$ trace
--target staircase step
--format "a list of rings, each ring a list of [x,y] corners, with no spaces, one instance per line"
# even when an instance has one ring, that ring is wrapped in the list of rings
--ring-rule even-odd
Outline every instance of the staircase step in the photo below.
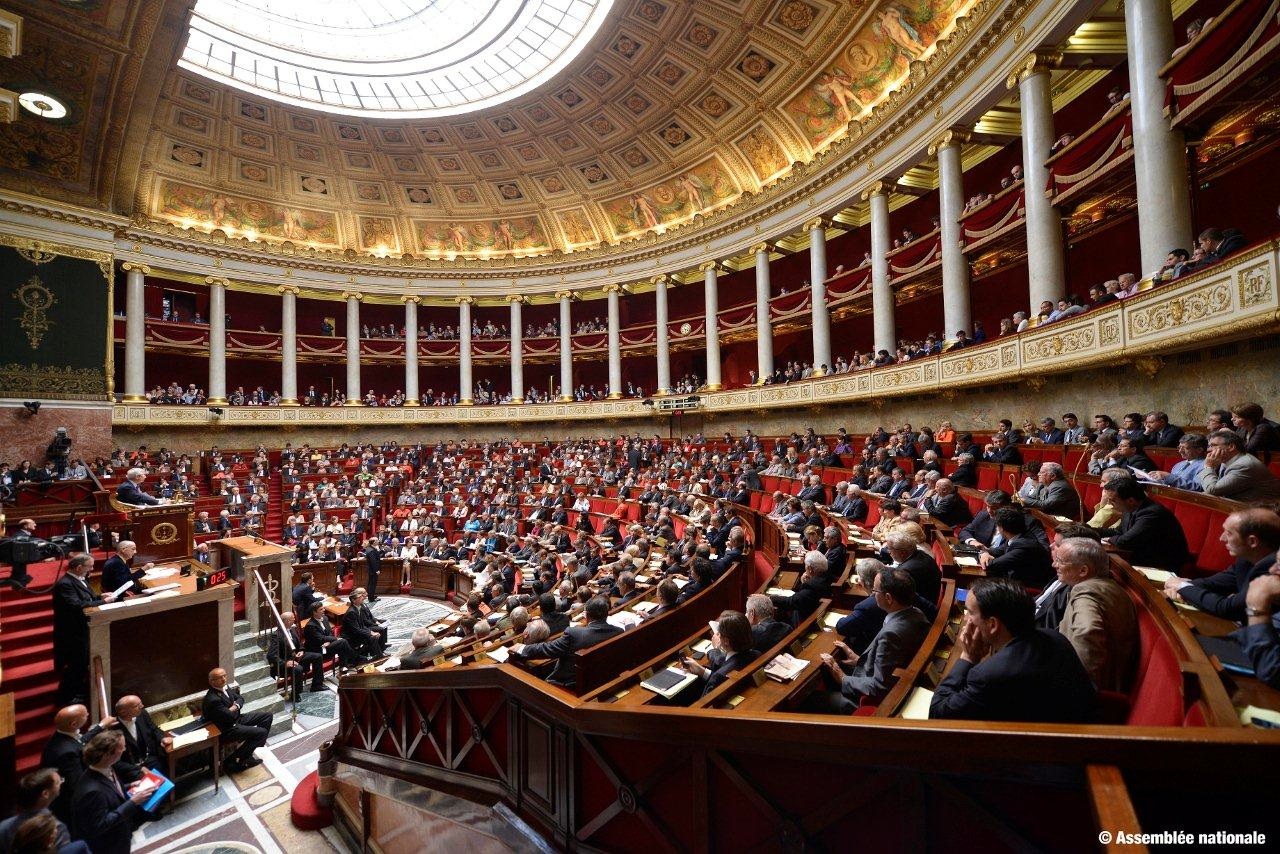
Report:
[[[53,657],[53,644],[51,640],[37,645],[28,645],[19,649],[10,648],[6,646],[0,658],[0,662],[6,670],[24,665],[36,663],[43,663],[51,665]]]
[[[246,700],[246,709],[253,701],[271,697],[279,697],[280,693],[277,689],[276,679],[269,677],[263,677],[250,682],[240,681],[241,696]]]

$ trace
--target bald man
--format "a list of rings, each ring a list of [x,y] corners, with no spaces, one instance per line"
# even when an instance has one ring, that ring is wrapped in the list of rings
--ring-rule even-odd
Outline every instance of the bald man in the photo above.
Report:
[[[239,746],[223,763],[228,772],[235,773],[260,764],[262,760],[253,755],[256,749],[265,745],[272,723],[271,714],[263,712],[244,713],[244,702],[238,688],[229,684],[227,673],[223,668],[216,668],[209,672],[208,682],[210,686],[202,702],[202,714],[205,720],[214,724],[219,728],[223,742],[240,742]]]
[[[81,704],[73,704],[59,710],[55,716],[55,732],[44,747],[41,760],[41,767],[56,769],[64,782],[59,794],[50,806],[50,810],[65,823],[69,823],[71,818],[71,799],[79,779],[84,772],[82,757],[83,746],[92,736],[116,723],[116,719],[108,716],[85,733],[84,730],[90,719],[88,708]]]
[[[162,733],[152,720],[141,699],[134,695],[126,695],[118,700],[115,706],[116,723],[114,727],[124,733],[126,745],[125,752],[116,767],[118,775],[128,783],[140,779],[145,768],[160,770],[164,764],[165,754],[172,744],[173,738]]]
[[[132,586],[125,591],[125,595],[140,594],[144,589],[140,582],[146,572],[154,567],[154,563],[148,563],[136,570],[131,569],[131,563],[138,549],[133,541],[122,540],[116,546],[116,553],[104,563],[101,578],[101,589],[105,592],[115,592],[128,583],[132,582]]]

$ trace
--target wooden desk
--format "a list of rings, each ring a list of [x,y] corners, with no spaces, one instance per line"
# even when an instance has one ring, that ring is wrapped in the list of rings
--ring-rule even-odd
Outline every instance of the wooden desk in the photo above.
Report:
[[[412,562],[410,572],[410,590],[413,595],[446,600],[457,576],[466,577],[468,595],[472,584],[471,578],[458,571],[454,563],[428,558],[422,558]],[[463,587],[460,577],[456,586]]]
[[[1216,656],[1209,656],[1230,694],[1233,705],[1240,707],[1250,705],[1280,712],[1280,690],[1271,687],[1257,678],[1226,671],[1222,667]],[[1178,606],[1177,611],[1194,632],[1209,637],[1225,637],[1239,628],[1236,623],[1201,610],[1189,610]]]
[[[751,685],[740,685],[738,692],[722,694],[722,702],[717,704],[718,708],[730,709],[735,713],[765,712],[792,708],[811,690],[813,680],[820,677],[822,667],[820,654],[832,652],[839,637],[833,629],[825,628],[819,622],[810,624],[809,630],[796,638],[788,649],[791,654],[810,663],[792,682],[782,683],[763,675],[753,676]]]
[[[176,784],[177,780],[176,772],[178,761],[188,756],[196,754],[212,748],[211,767],[216,793],[220,786],[221,767],[220,730],[215,724],[205,724],[204,729],[204,737],[198,740],[167,752],[168,768],[168,778]],[[172,802],[176,788],[170,791],[169,798]]]
[[[109,699],[132,693],[146,698],[152,707],[207,691],[207,673],[219,666],[234,680],[233,606],[235,581],[196,591],[194,575],[155,580],[151,585],[179,582],[182,592],[176,596],[134,597],[124,601],[85,609],[89,623],[90,661],[101,659],[105,693]],[[90,692],[91,715],[99,720],[104,714],[96,686]]]
[[[817,675],[810,664],[792,683],[780,683],[766,675],[763,671],[774,658],[786,652],[800,658],[806,657],[800,653],[811,654],[810,648],[818,639],[818,633],[823,632],[827,615],[831,614],[833,620],[845,616],[847,612],[830,610],[830,600],[823,600],[813,614],[803,621],[772,648],[761,651],[761,655],[749,665],[736,673],[728,680],[694,704],[692,708],[733,708],[741,702],[738,698],[750,689],[763,690],[766,682],[783,687]]]

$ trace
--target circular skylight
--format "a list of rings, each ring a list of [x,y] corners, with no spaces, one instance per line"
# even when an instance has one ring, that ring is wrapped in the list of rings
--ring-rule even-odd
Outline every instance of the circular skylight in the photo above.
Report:
[[[523,94],[551,78],[573,60],[599,28],[614,0],[197,0],[180,65],[215,80],[280,101],[336,113],[390,117],[418,117],[452,115],[492,106]]]

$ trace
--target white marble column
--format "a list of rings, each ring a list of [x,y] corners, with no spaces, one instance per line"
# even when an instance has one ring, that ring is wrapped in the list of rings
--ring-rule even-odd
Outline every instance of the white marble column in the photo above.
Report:
[[[299,406],[297,382],[296,354],[297,350],[297,326],[296,301],[299,289],[291,284],[278,287],[282,301],[281,342],[282,352],[281,399],[282,406]]]
[[[705,387],[707,391],[717,391],[722,389],[721,361],[718,331],[718,290],[717,267],[716,262],[704,262],[699,268],[704,274],[704,313],[706,364],[706,380]]]
[[[1193,237],[1185,141],[1183,132],[1171,128],[1164,112],[1166,85],[1159,72],[1172,55],[1174,36],[1171,6],[1166,0],[1128,0],[1123,6],[1125,18],[1138,211],[1141,266],[1139,273],[1145,275],[1160,270],[1169,251],[1175,248],[1189,248]]]
[[[124,358],[123,402],[146,402],[145,365],[145,276],[149,274],[149,266],[128,262],[122,265],[126,273],[126,334]]]
[[[572,342],[571,307],[572,291],[562,291],[555,294],[559,302],[560,383],[561,390],[560,401],[569,402],[573,400]]]
[[[669,341],[668,280],[666,275],[659,275],[652,279],[655,289],[655,314],[657,394],[671,394],[670,346]]]
[[[887,254],[890,250],[890,234],[888,188],[883,182],[877,181],[862,194],[862,199],[869,202],[870,216],[872,271],[873,341],[875,351],[885,350],[892,355],[896,352],[895,302],[890,280],[889,264]]]
[[[930,147],[930,153],[937,156],[939,175],[939,209],[943,306],[943,339],[950,339],[962,328],[967,334],[972,333],[969,266],[962,247],[962,228],[959,221],[964,205],[963,169],[961,160],[962,144],[967,140],[967,133],[959,129],[952,129],[943,133]]]
[[[755,255],[756,309],[758,372],[757,382],[761,382],[774,372],[772,329],[769,300],[771,293],[768,244],[761,243],[752,248]]]
[[[362,406],[361,375],[361,351],[360,306],[363,294],[358,292],[344,292],[343,297],[346,302],[346,406]]]
[[[1029,314],[1034,315],[1045,300],[1055,302],[1065,294],[1065,263],[1062,230],[1059,213],[1044,192],[1048,179],[1048,171],[1044,164],[1055,140],[1051,91],[1050,61],[1033,53],[1009,80],[1010,86],[1017,85],[1020,99],[1029,292]]]
[[[207,394],[207,403],[214,406],[228,405],[226,385],[226,289],[228,282],[225,278],[213,277],[205,277],[210,289],[209,318],[209,380]]]
[[[459,405],[469,406],[474,404],[473,395],[472,352],[472,327],[471,308],[474,298],[467,296],[456,298],[459,308]]]
[[[813,376],[823,376],[832,370],[832,357],[830,315],[826,298],[826,286],[827,268],[825,238],[825,226],[820,217],[805,224],[809,232],[810,263],[811,317],[813,356],[812,362]]]
[[[420,406],[419,387],[418,321],[418,307],[422,298],[416,296],[402,296],[405,307],[404,334],[405,346],[405,406]]]
[[[621,285],[606,285],[608,327],[608,399],[619,399],[623,397],[622,389],[620,339],[620,301]]]
[[[524,296],[509,296],[510,306],[510,346],[511,368],[511,395],[513,403],[519,404],[524,402],[524,387],[522,341],[523,332],[522,315],[522,306],[525,300]]]

